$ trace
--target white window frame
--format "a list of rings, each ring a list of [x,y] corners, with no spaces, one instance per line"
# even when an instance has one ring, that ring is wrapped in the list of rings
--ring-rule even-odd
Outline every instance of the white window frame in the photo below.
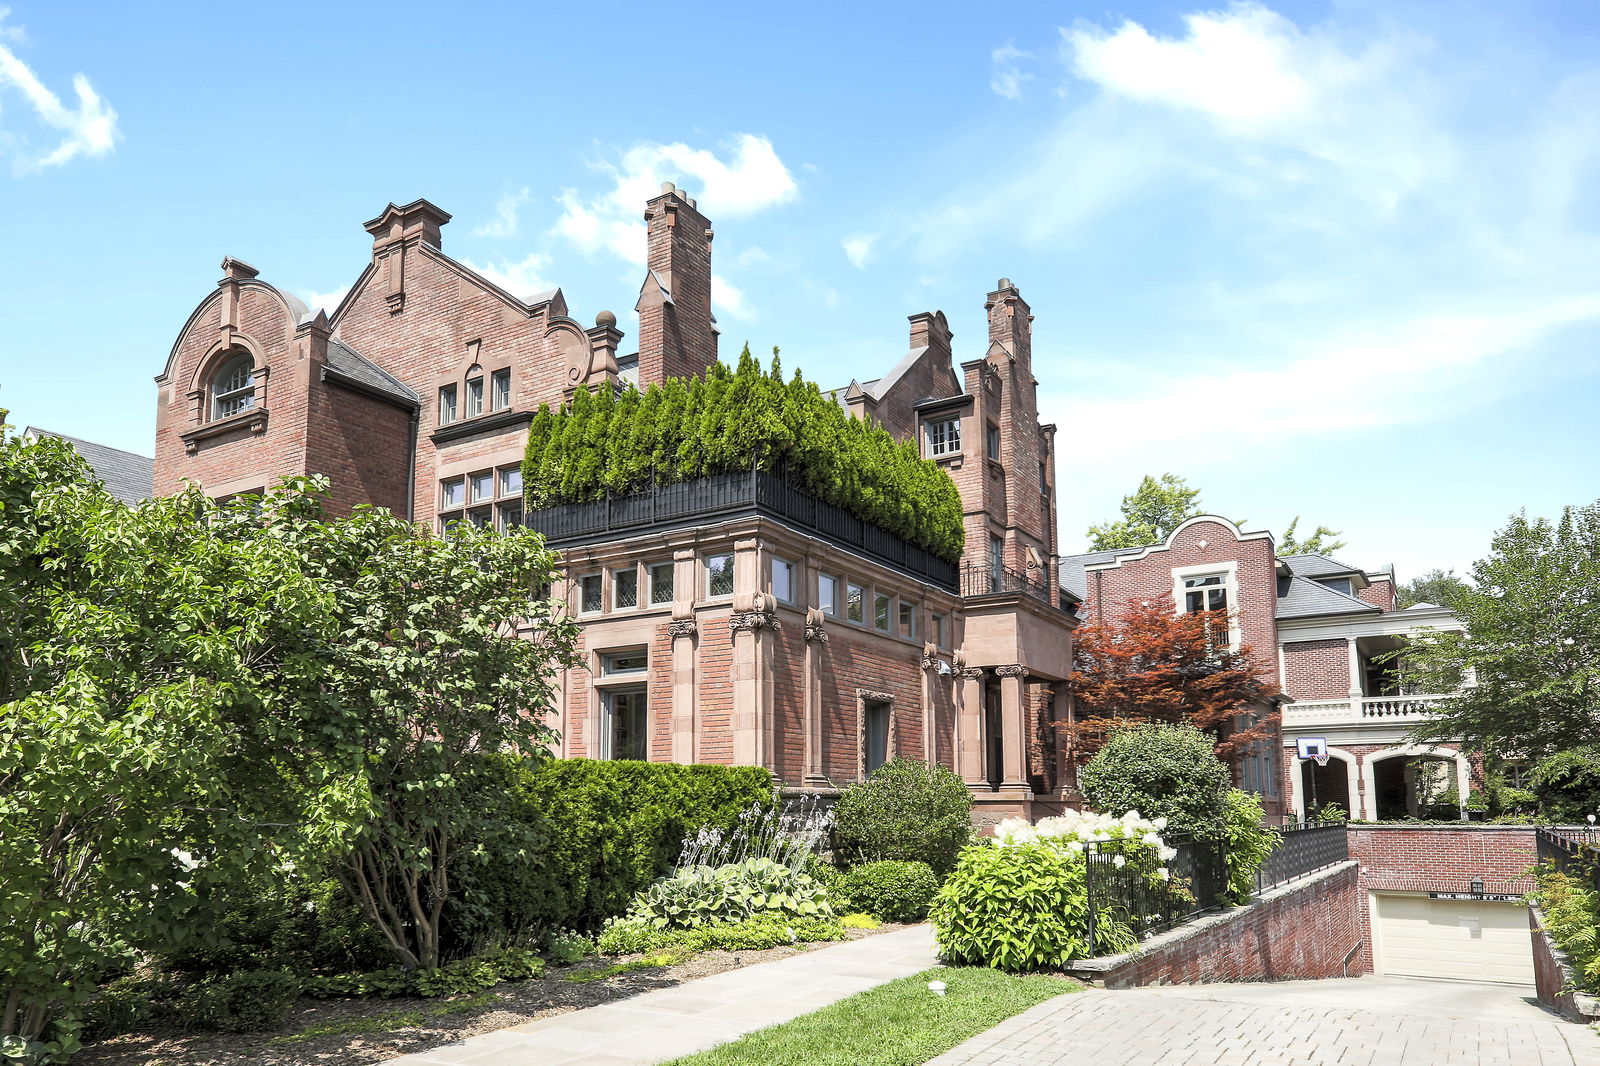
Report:
[[[213,378],[211,404],[211,418],[222,419],[239,415],[254,408],[256,396],[255,361],[254,356],[248,352],[235,350],[219,367]],[[244,367],[242,383],[226,388],[228,382],[224,379],[232,372],[236,377],[238,367]],[[224,411],[225,405],[232,408]]]
[[[653,607],[672,604],[676,597],[676,563],[669,561],[650,563],[645,567],[648,575],[649,595],[649,604]],[[657,599],[655,595],[655,576],[657,571],[662,568],[666,568],[669,574],[670,591],[666,599]]]
[[[870,591],[867,586],[847,581],[845,586],[844,611],[846,621],[863,627],[867,626],[868,599]],[[852,590],[860,593],[861,614],[858,618],[850,618],[850,594]]]
[[[613,568],[610,576],[612,611],[630,611],[639,609],[641,605],[640,598],[638,564],[633,564],[628,566]],[[618,584],[618,576],[632,574],[634,585],[634,603],[630,606],[621,605],[617,600]]]
[[[594,571],[578,575],[575,580],[578,612],[580,616],[591,616],[604,613],[605,599],[605,584],[603,571]],[[599,606],[591,609],[585,606],[585,582],[591,578],[597,580],[600,584]]]
[[[478,417],[484,413],[484,404],[485,400],[484,391],[484,378],[480,376],[466,380],[463,400],[464,412],[463,417],[467,419]]]
[[[511,371],[508,367],[492,372],[489,376],[490,385],[489,410],[493,412],[509,410],[511,403]]]
[[[735,553],[731,551],[710,553],[704,556],[702,560],[706,576],[705,588],[708,599],[726,599],[732,597],[737,587],[737,575]],[[734,582],[734,587],[725,592],[714,592],[712,584],[715,573],[711,564],[715,559],[727,559],[731,577]]]
[[[843,582],[841,578],[835,575],[821,573],[817,574],[817,605],[824,615],[831,617],[838,617],[841,613],[842,608],[840,592]],[[827,597],[823,596],[823,585],[825,581],[831,584],[831,588]]]
[[[961,417],[957,417],[932,419],[925,422],[928,453],[929,457],[945,457],[961,453]]]
[[[455,382],[439,387],[438,396],[438,409],[437,426],[442,427],[453,424],[460,420],[460,400],[458,387]],[[448,396],[448,408],[446,402]]]
[[[1227,595],[1229,627],[1228,636],[1229,651],[1235,651],[1240,645],[1239,609],[1237,573],[1238,560],[1229,560],[1216,563],[1199,564],[1172,568],[1173,594],[1176,615],[1189,613],[1186,606],[1187,580],[1215,576],[1223,577],[1221,587]]]

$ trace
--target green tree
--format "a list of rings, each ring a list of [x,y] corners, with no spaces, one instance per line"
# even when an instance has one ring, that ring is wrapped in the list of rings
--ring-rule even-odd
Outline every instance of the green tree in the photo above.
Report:
[[[1422,691],[1448,693],[1436,716],[1416,731],[1418,739],[1460,739],[1473,749],[1490,753],[1514,753],[1537,761],[1558,752],[1593,744],[1600,731],[1600,503],[1565,508],[1557,521],[1515,514],[1493,540],[1489,555],[1473,564],[1471,587],[1460,591],[1449,605],[1464,627],[1462,631],[1426,633],[1416,636],[1399,662],[1402,679]]]
[[[1302,538],[1296,534],[1300,516],[1296,515],[1276,542],[1276,555],[1281,556],[1304,554],[1329,554],[1347,546],[1347,542],[1339,538],[1339,532],[1319,524],[1312,534]]]
[[[1188,486],[1185,478],[1166,472],[1159,479],[1146,475],[1133,493],[1123,498],[1120,508],[1122,519],[1089,527],[1090,549],[1094,551],[1137,547],[1162,541],[1185,520],[1203,513],[1199,503],[1200,490]]]
[[[1422,574],[1410,581],[1399,586],[1396,593],[1397,606],[1402,610],[1422,602],[1450,608],[1457,596],[1470,590],[1469,583],[1454,574],[1454,570],[1433,569]]]

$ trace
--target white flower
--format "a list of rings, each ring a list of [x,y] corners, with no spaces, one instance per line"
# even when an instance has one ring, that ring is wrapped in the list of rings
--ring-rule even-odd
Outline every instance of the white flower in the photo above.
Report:
[[[1157,876],[1163,881],[1170,881],[1170,872],[1166,867],[1162,867],[1157,872]]]
[[[1126,863],[1124,856],[1120,854],[1118,854],[1113,857],[1113,865],[1118,868],[1124,867]]]
[[[1165,816],[1154,819],[1152,823],[1157,830],[1164,830],[1168,824],[1168,820]]]

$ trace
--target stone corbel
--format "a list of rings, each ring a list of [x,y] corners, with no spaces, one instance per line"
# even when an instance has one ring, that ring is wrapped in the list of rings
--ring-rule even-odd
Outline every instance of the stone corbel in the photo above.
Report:
[[[806,616],[804,634],[804,639],[808,642],[814,642],[822,644],[828,643],[829,637],[825,627],[825,615],[819,608],[808,608]]]
[[[981,667],[973,667],[961,666],[954,671],[964,679],[974,680],[983,678],[985,674],[985,669]]]
[[[994,668],[996,675],[1000,677],[1025,677],[1028,672],[1026,667],[1021,665],[1012,664],[998,666]]]
[[[677,619],[669,622],[668,629],[670,636],[674,638],[693,638],[698,632],[697,622],[692,618],[687,619]]]
[[[780,629],[776,612],[768,610],[749,610],[736,612],[731,616],[729,624],[730,632],[736,632],[742,630],[758,631],[763,628],[770,628],[776,633]]]
[[[921,659],[921,665],[923,670],[937,670],[941,664],[941,660],[937,646],[932,643],[925,643]]]

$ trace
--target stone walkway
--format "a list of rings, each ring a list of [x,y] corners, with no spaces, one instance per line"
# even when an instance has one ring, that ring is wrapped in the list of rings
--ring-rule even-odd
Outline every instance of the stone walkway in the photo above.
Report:
[[[937,963],[931,928],[919,925],[716,975],[588,1009],[557,1015],[391,1060],[385,1066],[648,1066],[724,1043],[752,1031],[792,1019],[869,988],[922,971]]]
[[[1092,990],[1053,999],[1011,1019],[932,1060],[932,1066],[1317,1066],[1600,1066],[1600,1037],[1590,1028],[1569,1023],[1528,1002],[1532,988],[1393,978],[1369,977],[1345,980],[1150,988],[1121,991]]]

